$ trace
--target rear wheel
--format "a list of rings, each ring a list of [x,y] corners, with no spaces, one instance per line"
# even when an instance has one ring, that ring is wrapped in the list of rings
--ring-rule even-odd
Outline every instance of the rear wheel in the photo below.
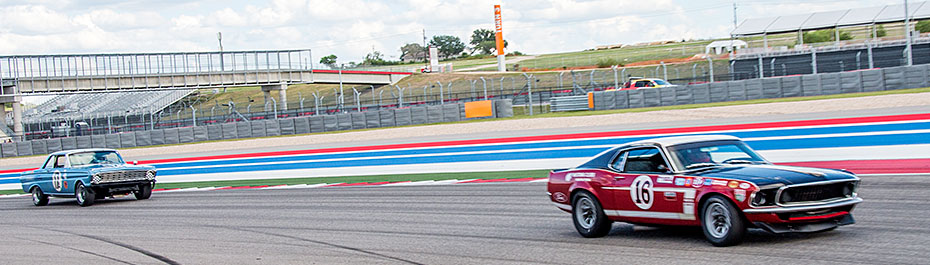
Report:
[[[582,236],[587,238],[602,237],[608,234],[612,226],[612,221],[608,220],[599,201],[594,196],[587,192],[582,191],[574,195],[572,211],[574,225],[576,229]]]
[[[85,187],[82,183],[78,183],[75,188],[75,196],[79,205],[83,207],[90,206],[94,204],[94,200],[96,199],[96,195],[94,191],[90,189]]]
[[[44,206],[48,204],[49,200],[49,196],[44,194],[39,187],[34,187],[32,190],[32,195],[33,201],[35,206]]]
[[[137,200],[144,200],[150,198],[152,190],[152,185],[150,184],[139,185],[139,189],[138,191],[134,191],[133,194]]]
[[[704,202],[702,209],[702,229],[706,239],[715,246],[721,247],[739,244],[742,240],[747,228],[735,206],[726,199],[720,196],[715,195]]]

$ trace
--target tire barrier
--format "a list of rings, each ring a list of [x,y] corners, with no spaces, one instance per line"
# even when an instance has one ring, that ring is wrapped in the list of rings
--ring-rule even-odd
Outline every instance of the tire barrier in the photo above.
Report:
[[[572,110],[602,110],[695,104],[760,99],[826,95],[917,88],[930,86],[930,65],[916,65],[878,69],[833,73],[773,77],[767,78],[687,85],[670,87],[629,90],[619,90],[591,92],[588,98],[589,108],[579,107],[578,96],[559,98],[553,98],[553,111]]]

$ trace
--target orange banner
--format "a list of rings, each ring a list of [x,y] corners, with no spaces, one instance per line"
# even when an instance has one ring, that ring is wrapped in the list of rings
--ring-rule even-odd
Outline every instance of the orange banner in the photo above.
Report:
[[[496,45],[497,55],[504,55],[504,41],[502,35],[502,27],[501,10],[500,5],[494,5],[495,25],[496,29],[495,31]]]

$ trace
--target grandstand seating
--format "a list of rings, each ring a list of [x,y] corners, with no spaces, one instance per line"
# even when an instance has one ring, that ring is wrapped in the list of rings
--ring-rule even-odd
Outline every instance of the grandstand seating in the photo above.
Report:
[[[24,117],[25,123],[41,122],[46,120],[67,119],[80,119],[81,117],[105,116],[109,115],[118,116],[128,113],[157,112],[194,92],[196,90],[172,90],[168,91],[153,91],[109,93],[66,95],[56,96],[25,112]]]

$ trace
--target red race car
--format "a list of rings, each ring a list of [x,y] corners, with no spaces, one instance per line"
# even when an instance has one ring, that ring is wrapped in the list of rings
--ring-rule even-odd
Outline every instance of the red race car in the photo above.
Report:
[[[669,137],[638,141],[609,149],[576,168],[551,171],[548,182],[548,193],[552,202],[561,209],[572,214],[575,227],[583,237],[603,237],[609,232],[614,221],[642,224],[701,226],[707,240],[715,246],[728,246],[740,243],[748,227],[756,227],[775,233],[828,231],[855,222],[851,214],[854,206],[863,200],[856,195],[860,179],[848,171],[772,165],[736,137],[718,135]]]

